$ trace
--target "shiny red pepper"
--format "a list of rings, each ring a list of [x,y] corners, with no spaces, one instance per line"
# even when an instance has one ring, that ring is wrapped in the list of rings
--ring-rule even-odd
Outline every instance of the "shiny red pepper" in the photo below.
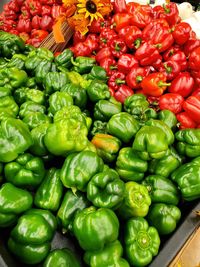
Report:
[[[114,90],[117,91],[121,85],[126,83],[125,78],[125,74],[121,72],[117,71],[115,71],[110,77],[108,81],[108,86]]]
[[[75,56],[75,57],[80,56],[88,56],[90,55],[92,51],[91,50],[87,45],[82,42],[77,43],[73,48],[70,49],[73,51],[73,52]]]
[[[100,18],[96,20],[93,20],[91,24],[88,28],[90,33],[101,33],[102,29],[103,29],[109,26],[110,24],[111,23],[107,20],[105,20],[101,18]]]
[[[17,17],[17,13],[13,10],[9,9],[11,10],[5,11],[3,12],[5,13],[3,13],[6,20],[8,19],[12,20],[16,20],[18,16]]]
[[[139,63],[137,59],[131,54],[122,54],[119,58],[117,64],[118,70],[123,73],[126,74],[128,74],[133,67],[138,67],[139,65]]]
[[[27,40],[27,43],[32,45],[36,47],[40,47],[39,46],[43,40],[47,37],[49,33],[47,31],[41,30],[37,30],[35,29],[31,31],[31,39]]]
[[[160,18],[163,18],[167,20],[167,21],[170,25],[174,25],[178,23],[179,22],[180,22],[179,12],[177,7],[176,3],[171,2],[169,3],[168,4],[163,6],[164,8],[164,13],[160,13]]]
[[[149,68],[145,67],[144,68],[140,67],[133,67],[129,73],[127,74],[126,78],[126,82],[130,88],[135,89],[140,89],[141,87],[141,83],[144,78],[149,74],[150,70]]]
[[[171,83],[166,83],[166,77],[163,73],[159,72],[155,72],[157,73],[152,73],[150,74],[142,80],[141,85],[141,86],[143,90],[146,95],[155,96],[161,96],[170,84]]]
[[[115,99],[120,102],[123,103],[124,103],[125,99],[130,96],[134,94],[133,90],[129,87],[126,85],[122,84],[119,88],[114,94]]]
[[[105,69],[108,75],[109,76],[113,74],[117,68],[117,64],[116,60],[115,60],[112,58],[107,57],[103,59],[99,62],[99,65]]]
[[[169,92],[173,93],[177,93],[184,97],[186,97],[190,95],[193,90],[194,84],[194,80],[192,76],[191,76],[189,72],[180,72],[177,77],[171,82],[171,86],[168,89]]]
[[[192,120],[199,124],[200,122],[200,97],[198,96],[190,96],[184,101],[183,106],[183,108],[190,116]]]
[[[113,6],[114,12],[117,13],[121,13],[126,12],[126,1],[124,0],[115,0]]]
[[[200,85],[200,70],[198,71],[190,71],[191,76],[193,77],[195,81],[195,85],[199,87]]]
[[[47,5],[43,5],[42,8],[42,13],[41,14],[42,16],[47,15],[51,16],[52,7]]]
[[[0,29],[7,32],[10,32],[10,30],[16,30],[17,24],[16,22],[12,20],[5,19],[1,22],[0,23]]]
[[[196,39],[189,39],[185,44],[184,43],[183,50],[186,56],[188,57],[192,51],[196,48],[200,46],[200,40]]]
[[[171,60],[167,61],[161,64],[160,69],[159,67],[159,72],[163,72],[166,76],[167,77],[167,81],[171,81],[180,73],[181,69],[180,65],[175,61]]]
[[[53,19],[56,19],[62,15],[64,15],[65,11],[65,8],[63,6],[59,5],[56,5],[56,4],[52,6],[51,15]]]
[[[192,96],[199,96],[200,98],[200,88],[197,88],[193,91]]]
[[[136,50],[135,54],[135,58],[140,62],[140,65],[145,66],[150,65],[157,61],[158,59],[162,59],[162,58],[158,51],[156,47],[149,42],[145,42]]]
[[[95,52],[99,47],[99,37],[95,34],[89,34],[84,42],[85,45],[89,47],[92,52]]]
[[[21,18],[24,19],[31,18],[31,16],[29,8],[26,6],[22,6],[21,9],[21,15],[19,17],[20,20]]]
[[[117,13],[116,15],[115,13],[112,19],[112,24],[114,29],[118,32],[119,32],[119,30],[129,25],[130,25],[130,23],[131,15],[127,13]]]
[[[29,11],[32,16],[39,15],[41,15],[42,11],[42,6],[40,1],[32,0],[26,0],[25,3],[25,5]]]
[[[99,36],[99,46],[100,50],[101,48],[109,46],[111,41],[116,38],[117,38],[117,35],[115,31],[111,29],[107,28],[106,28],[102,30]]]
[[[171,111],[175,114],[180,113],[182,111],[183,107],[184,98],[179,94],[175,93],[167,93],[159,97],[159,108],[162,110],[167,109]]]
[[[151,17],[149,13],[150,12],[148,12],[144,9],[142,5],[139,5],[134,11],[131,15],[132,15],[130,21],[131,25],[137,26],[137,27],[141,29],[145,28],[145,26],[149,24],[152,18]]]
[[[51,5],[55,4],[56,0],[40,0],[41,4],[44,4]]]
[[[127,48],[126,43],[122,40],[124,39],[117,38],[119,39],[115,39],[110,42],[110,44],[111,52],[113,56],[118,58],[123,54],[127,52]]]
[[[21,19],[18,21],[17,28],[16,28],[18,32],[25,32],[30,33],[32,29],[31,22],[31,20],[29,19]]]
[[[15,12],[16,13],[18,13],[20,11],[20,7],[19,3],[15,0],[12,0],[10,1],[6,4],[4,4],[3,9],[4,11],[9,12],[11,10]]]
[[[192,30],[191,26],[188,23],[184,22],[180,22],[179,24],[175,25],[173,30],[172,33],[174,39],[177,44],[182,45],[187,42],[190,37],[190,34]]]
[[[101,49],[97,52],[96,56],[96,60],[97,62],[101,62],[103,59],[108,58],[113,58],[110,47],[106,47]]]
[[[41,20],[42,18],[37,15],[33,17],[32,20],[31,24],[33,29],[40,29]]]
[[[126,35],[126,33],[134,26],[130,25],[128,26],[126,26],[120,29],[118,33],[118,37],[124,39]]]
[[[197,127],[197,124],[191,119],[190,114],[189,114],[186,112],[182,112],[178,114],[177,113],[176,117],[179,123],[179,129],[195,128]]]
[[[53,18],[47,15],[46,15],[42,17],[40,25],[41,29],[47,31],[51,32],[52,30],[53,22]]]
[[[127,32],[125,36],[125,42],[127,46],[131,49],[138,49],[136,48],[140,47],[142,40],[142,32],[139,28],[135,26],[131,26]]]
[[[189,67],[190,69],[195,71],[199,71],[200,65],[200,46],[196,48],[191,52],[191,53],[189,57]]]
[[[171,59],[171,55],[172,57],[176,52],[181,51],[181,49],[179,45],[175,45],[166,50],[163,54],[163,59],[166,61]]]
[[[84,42],[86,39],[86,35],[82,35],[79,31],[75,31],[73,35],[73,45],[75,45],[80,42]]]
[[[181,71],[183,71],[187,69],[188,65],[187,59],[183,51],[178,51],[174,53],[168,58],[170,59],[168,60],[175,61],[180,65]]]

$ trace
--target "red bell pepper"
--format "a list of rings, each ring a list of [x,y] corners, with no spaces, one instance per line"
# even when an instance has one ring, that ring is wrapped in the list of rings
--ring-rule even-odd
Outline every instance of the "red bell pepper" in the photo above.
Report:
[[[42,16],[46,15],[51,16],[52,7],[47,5],[43,5],[42,8],[42,13],[41,14]]]
[[[93,20],[91,24],[88,28],[90,33],[101,33],[102,30],[110,25],[110,22],[107,20],[100,18],[96,20]]]
[[[31,39],[27,40],[27,43],[36,47],[40,47],[39,46],[43,40],[47,37],[49,33],[47,31],[39,30],[35,30],[35,29],[31,31]]]
[[[166,50],[163,54],[163,59],[166,61],[171,60],[171,56],[173,56],[176,52],[181,51],[182,51],[180,46],[179,45],[175,45]]]
[[[163,59],[162,58],[158,51],[156,47],[149,42],[145,42],[136,50],[135,54],[135,58],[140,61],[140,65],[145,66],[150,65],[155,62],[159,59]]]
[[[130,88],[135,89],[140,89],[141,87],[141,83],[144,78],[149,74],[150,70],[148,67],[143,67],[145,68],[139,67],[133,67],[129,73],[127,74],[126,78],[126,82]]]
[[[141,45],[142,39],[142,32],[139,28],[135,26],[131,26],[127,32],[125,36],[125,42],[127,46],[131,49],[136,49]]]
[[[16,35],[19,35],[19,32],[17,30],[13,29],[12,28],[9,32]]]
[[[175,61],[171,60],[167,61],[161,64],[160,69],[159,67],[159,72],[163,72],[166,76],[167,77],[167,81],[171,81],[180,73],[181,69],[180,65]]]
[[[17,28],[18,32],[25,32],[30,33],[32,29],[31,22],[31,20],[29,19],[20,19],[18,22],[16,30]]]
[[[29,8],[26,6],[22,6],[21,9],[21,16],[20,14],[19,19],[23,18],[21,19],[26,19],[31,18],[31,16]]]
[[[75,56],[75,57],[80,56],[90,56],[91,52],[92,52],[90,48],[85,44],[83,43],[85,42],[80,42],[78,43],[73,47],[71,49],[73,52]]]
[[[119,71],[125,74],[128,74],[133,67],[138,67],[139,65],[138,60],[131,54],[124,54],[120,56],[118,60],[117,65]]]
[[[167,93],[159,97],[159,106],[160,110],[162,110],[167,109],[171,111],[175,114],[180,113],[182,111],[183,107],[184,98],[179,94],[173,93]]]
[[[158,5],[154,7],[153,7],[152,11],[154,20],[155,19],[158,19],[163,16],[163,15],[165,11],[164,12],[164,7],[160,5]]]
[[[42,6],[40,2],[41,1],[31,0],[26,0],[25,3],[25,5],[30,12],[32,16],[39,15],[41,15],[42,11]]]
[[[96,60],[97,62],[101,62],[103,59],[108,58],[113,58],[110,47],[106,47],[101,49],[97,52],[96,56]]]
[[[143,39],[147,41],[150,41],[149,36],[154,35],[158,32],[159,32],[160,29],[164,27],[165,28],[167,28],[170,32],[170,28],[168,22],[164,19],[154,19],[143,29],[142,34],[143,32]]]
[[[180,22],[179,12],[177,7],[176,3],[171,2],[169,3],[168,4],[163,6],[164,10],[164,13],[161,12],[159,17],[162,18],[166,19],[167,21],[170,25],[174,25],[178,23],[179,22]]]
[[[198,96],[190,96],[184,101],[183,105],[183,109],[189,114],[191,119],[197,123],[199,124],[200,122],[200,97]]]
[[[198,71],[190,71],[190,73],[194,79],[195,80],[195,84],[196,86],[200,86],[200,70]]]
[[[192,96],[199,96],[200,98],[200,88],[197,88],[193,91]]]
[[[120,29],[118,33],[118,37],[124,39],[126,35],[126,34],[131,28],[132,27],[134,26],[130,25],[128,26],[126,26]]]
[[[24,32],[20,33],[19,34],[20,38],[25,42],[28,42],[26,41],[30,39],[30,35],[28,33]]]
[[[0,29],[7,32],[10,32],[10,30],[15,30],[17,26],[17,23],[13,20],[8,20],[4,19],[4,20],[0,22]]]
[[[47,31],[51,32],[52,30],[53,22],[53,18],[47,15],[46,15],[42,17],[40,25],[41,29]]]
[[[196,48],[191,52],[191,53],[189,57],[189,67],[190,69],[195,71],[199,71],[200,65],[200,46]]]
[[[118,13],[114,15],[112,19],[112,24],[114,29],[118,32],[119,32],[119,30],[129,25],[130,25],[130,23],[131,15],[127,13]]]
[[[134,11],[131,15],[132,15],[131,18],[130,22],[132,26],[133,25],[136,26],[141,29],[145,28],[145,26],[149,24],[152,18],[151,17],[149,13],[145,10],[144,9],[142,6],[143,5],[139,5]]]
[[[114,92],[114,96],[116,100],[122,103],[124,103],[125,99],[130,96],[134,94],[133,90],[129,87],[126,85],[122,84],[116,92]]]
[[[84,42],[85,45],[89,47],[92,52],[95,52],[99,47],[99,37],[95,34],[89,34]]]
[[[197,124],[191,119],[190,114],[189,114],[186,112],[182,112],[178,114],[177,113],[176,117],[179,123],[178,125],[179,129],[195,128],[197,127]]]
[[[126,83],[125,78],[125,74],[121,72],[117,71],[115,71],[110,77],[108,81],[108,86],[114,90],[117,91],[121,85]]]
[[[52,6],[51,15],[53,19],[57,19],[58,18],[62,15],[64,15],[65,11],[65,8],[63,6],[59,5],[56,5],[56,4]]]
[[[169,60],[174,61],[175,61],[180,65],[181,71],[183,71],[187,69],[188,65],[187,59],[183,51],[178,51],[176,52],[169,57]]]
[[[189,39],[184,45],[183,50],[186,56],[188,57],[192,51],[196,48],[200,46],[200,40],[196,39]]]
[[[119,58],[121,55],[126,53],[127,52],[127,48],[126,43],[123,41],[124,40],[119,38],[117,39],[112,40],[110,44],[111,52],[113,56]]]
[[[175,25],[174,30],[173,28],[172,34],[174,39],[177,44],[182,45],[188,41],[190,37],[190,34],[192,30],[191,26],[188,23],[184,22],[180,22],[179,24]]]
[[[73,45],[75,45],[80,42],[84,42],[86,39],[86,35],[82,35],[79,31],[75,31],[73,35]]]
[[[117,13],[121,13],[126,12],[126,1],[124,0],[115,0],[113,6],[114,12]]]
[[[110,76],[114,73],[117,68],[117,64],[116,60],[113,60],[115,59],[108,57],[106,57],[100,61],[99,64],[99,65],[105,69],[108,75],[109,76]]]
[[[177,93],[184,97],[186,97],[190,95],[193,89],[194,85],[194,80],[192,76],[191,76],[189,72],[180,72],[177,77],[171,82],[171,86],[168,89],[169,92],[173,93]]]
[[[41,20],[42,18],[37,15],[33,17],[32,20],[31,24],[33,29],[40,29]]]
[[[142,80],[141,85],[141,86],[143,90],[146,95],[155,96],[161,96],[163,93],[167,88],[167,86],[170,86],[170,83],[166,83],[166,77],[163,73],[159,72],[155,72],[157,73],[152,73],[150,74]]]
[[[16,0],[16,2],[20,8],[24,3],[24,0]]]
[[[99,46],[100,50],[101,48],[109,46],[110,42],[114,39],[117,38],[117,35],[115,31],[111,29],[107,28],[106,28],[102,30],[99,36]]]
[[[7,12],[7,11],[9,12],[11,10],[15,12],[16,13],[18,13],[20,11],[20,7],[19,3],[15,0],[12,0],[10,1],[6,4],[4,4],[3,9],[3,10]]]

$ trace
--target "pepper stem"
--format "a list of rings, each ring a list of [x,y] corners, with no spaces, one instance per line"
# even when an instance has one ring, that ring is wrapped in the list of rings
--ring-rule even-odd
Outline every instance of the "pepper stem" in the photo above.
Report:
[[[140,47],[142,40],[141,38],[137,38],[134,42],[134,47],[137,49]]]
[[[76,62],[75,61],[73,57],[71,57],[71,63],[75,66],[79,66],[80,64]]]
[[[139,76],[136,76],[136,82],[138,83],[142,82],[143,78],[141,75],[137,75]]]
[[[170,74],[172,71],[172,67],[168,66],[166,65],[168,64],[164,64],[164,68],[165,67],[167,73]]]
[[[115,45],[115,50],[117,51],[121,51],[121,48],[119,44],[117,42]]]
[[[162,81],[160,81],[156,84],[160,87],[164,87],[169,86],[172,84],[170,83],[166,83]]]
[[[115,82],[117,85],[124,84],[125,84],[125,81],[117,78],[116,80],[115,78]]]

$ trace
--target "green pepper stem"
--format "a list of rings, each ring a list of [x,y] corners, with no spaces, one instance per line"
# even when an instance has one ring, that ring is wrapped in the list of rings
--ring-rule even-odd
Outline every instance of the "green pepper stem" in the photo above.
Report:
[[[115,50],[117,51],[121,51],[121,48],[119,44],[117,42],[115,45]]]
[[[170,83],[166,83],[162,81],[160,81],[156,84],[160,87],[170,86],[172,84]]]
[[[118,85],[123,84],[125,84],[125,81],[120,79],[115,79],[115,83]]]
[[[164,66],[166,70],[166,71],[169,75],[172,71],[172,67],[167,66],[167,64],[164,64]]]
[[[137,38],[134,42],[134,47],[137,49],[140,47],[142,40],[141,38]]]
[[[136,82],[138,83],[142,81],[143,79],[144,78],[140,75],[136,76]]]
[[[76,62],[75,61],[73,57],[71,57],[71,63],[75,66],[79,66],[80,64]]]

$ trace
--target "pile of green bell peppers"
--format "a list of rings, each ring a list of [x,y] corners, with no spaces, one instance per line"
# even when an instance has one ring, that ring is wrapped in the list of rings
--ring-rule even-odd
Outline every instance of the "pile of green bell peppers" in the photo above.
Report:
[[[160,236],[173,233],[179,223],[181,216],[180,204],[184,201],[191,201],[200,198],[200,129],[179,130],[175,115],[169,110],[156,111],[150,105],[147,98],[141,94],[135,94],[127,98],[123,105],[113,98],[110,94],[105,70],[97,65],[95,59],[84,57],[75,57],[70,49],[66,49],[56,57],[45,48],[33,49],[24,45],[20,39],[7,33],[0,32],[0,54],[2,63],[0,69],[0,229],[9,228],[8,248],[22,264],[40,265],[45,267],[82,266],[83,261],[89,267],[114,267],[147,266],[159,252]],[[56,231],[73,239],[75,238],[83,253],[82,259],[66,247],[56,249],[52,242]]]

